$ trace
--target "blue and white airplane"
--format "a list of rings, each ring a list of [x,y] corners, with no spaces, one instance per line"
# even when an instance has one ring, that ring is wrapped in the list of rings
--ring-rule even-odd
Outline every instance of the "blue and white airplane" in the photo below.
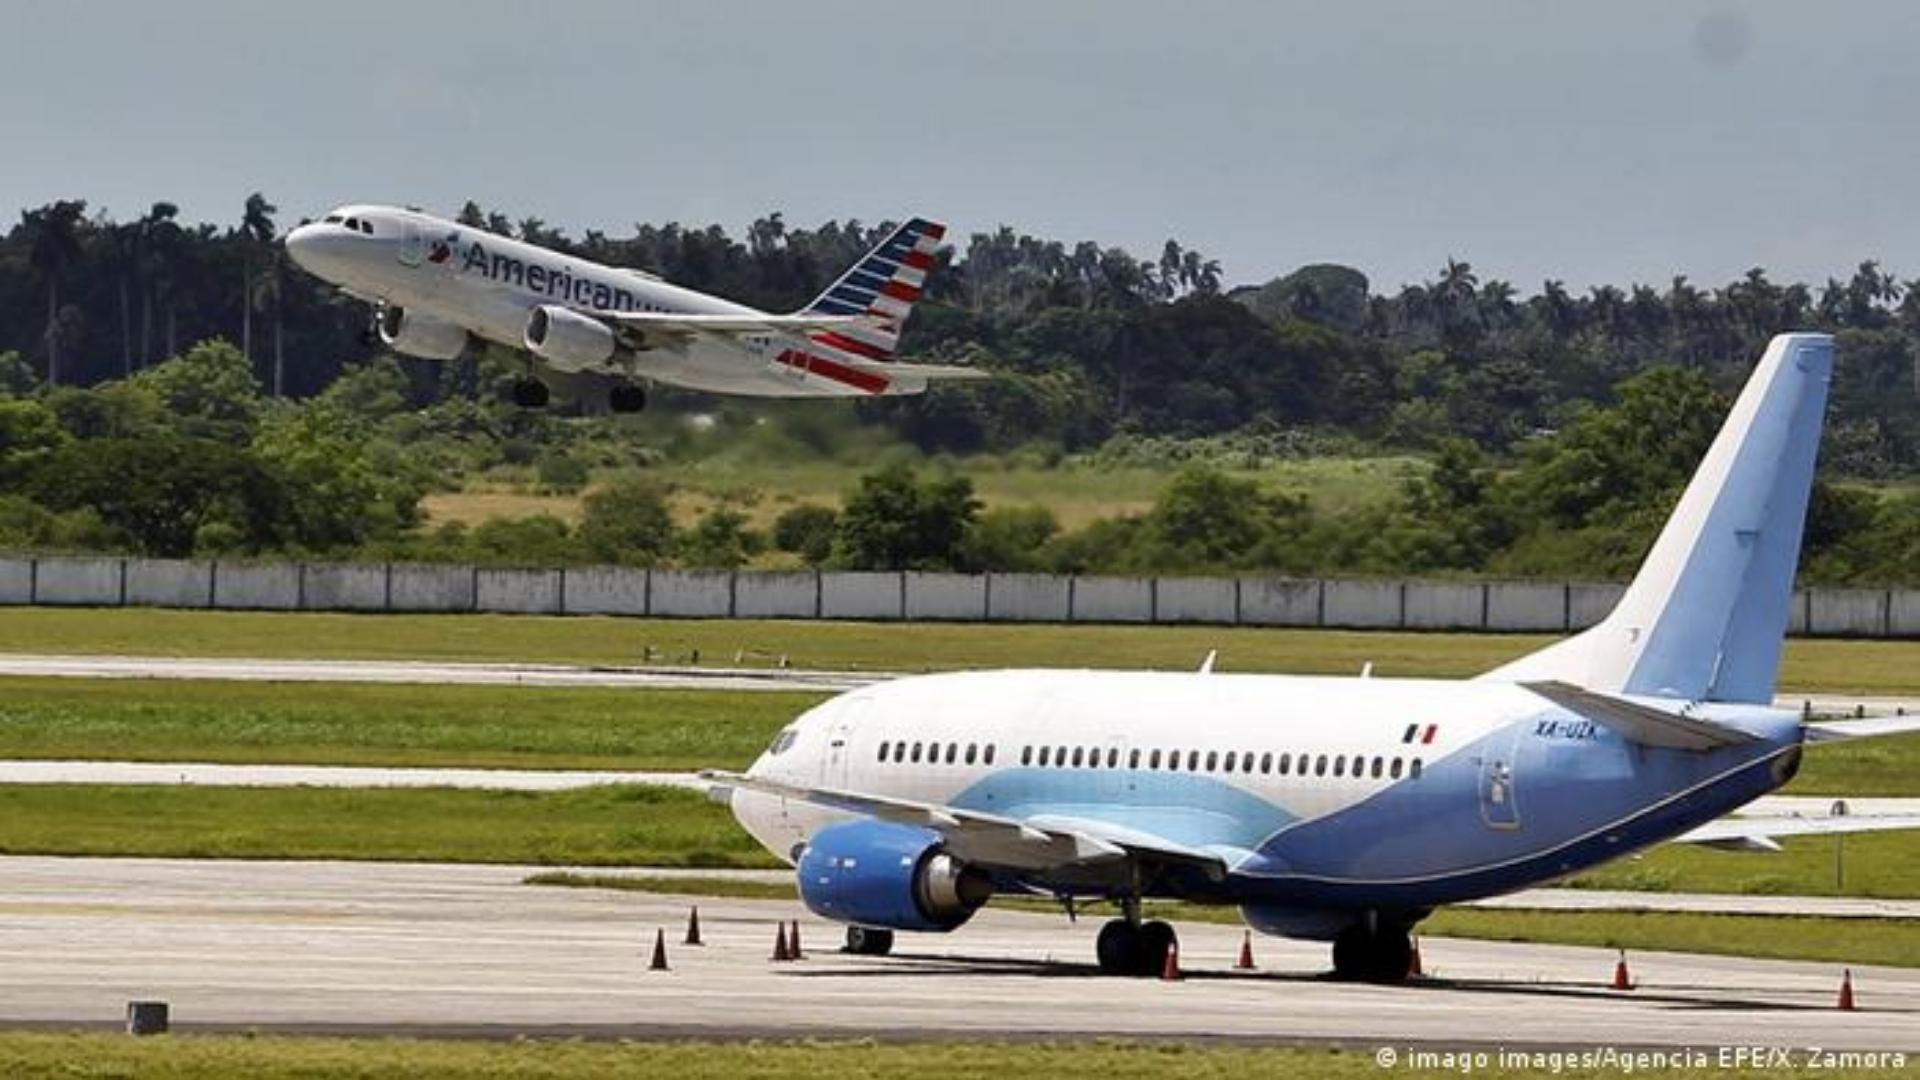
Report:
[[[1771,705],[1834,356],[1829,336],[1795,333],[1774,338],[1622,601],[1601,624],[1469,681],[1192,673],[1021,670],[905,678],[841,695],[796,719],[745,774],[703,773],[759,842],[797,866],[800,894],[811,911],[847,924],[850,951],[886,953],[895,930],[953,931],[997,893],[1112,900],[1122,913],[1098,935],[1099,967],[1112,974],[1157,972],[1175,931],[1140,914],[1147,897],[1239,906],[1248,924],[1266,933],[1331,941],[1338,975],[1393,982],[1409,970],[1409,930],[1436,907],[1536,885],[1666,841],[1774,851],[1779,836],[1920,826],[1920,817],[1723,817],[1795,776],[1805,743],[1920,730],[1914,717],[1812,724]]]

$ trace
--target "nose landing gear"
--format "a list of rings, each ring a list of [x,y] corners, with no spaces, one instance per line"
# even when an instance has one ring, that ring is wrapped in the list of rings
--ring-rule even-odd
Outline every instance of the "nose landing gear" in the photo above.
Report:
[[[620,414],[637,413],[645,409],[647,401],[646,391],[643,387],[629,383],[617,383],[608,389],[608,404],[611,411]]]
[[[543,408],[550,402],[550,389],[537,378],[525,377],[514,380],[511,390],[511,397],[514,404],[520,408],[531,409]]]

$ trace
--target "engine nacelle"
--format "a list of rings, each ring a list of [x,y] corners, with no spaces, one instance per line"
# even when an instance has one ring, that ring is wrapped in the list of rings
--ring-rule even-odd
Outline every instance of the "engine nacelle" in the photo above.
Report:
[[[525,348],[557,370],[575,372],[599,368],[612,358],[617,348],[615,336],[607,325],[596,319],[559,306],[544,305],[532,310],[524,334]]]
[[[422,359],[446,361],[458,358],[468,346],[468,331],[460,325],[417,314],[402,307],[389,305],[382,308],[378,322],[378,336],[384,345],[395,352]]]
[[[799,892],[808,909],[828,919],[870,927],[927,931],[949,931],[963,924],[992,896],[993,882],[985,872],[957,861],[943,850],[940,835],[924,828],[863,819],[822,829],[810,839],[798,862]]]

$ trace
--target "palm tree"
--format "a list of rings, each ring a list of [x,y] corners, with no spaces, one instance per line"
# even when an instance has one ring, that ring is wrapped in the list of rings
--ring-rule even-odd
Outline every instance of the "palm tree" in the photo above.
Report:
[[[140,341],[138,356],[141,367],[153,360],[152,341],[153,309],[156,292],[170,292],[172,276],[171,264],[181,238],[181,231],[177,222],[178,206],[169,202],[162,201],[153,203],[147,214],[137,223],[140,252],[138,270],[143,284]]]
[[[276,231],[271,215],[277,212],[277,207],[267,201],[262,193],[256,192],[247,197],[238,234],[243,256],[242,329],[242,354],[251,362],[252,317],[256,301],[256,291],[253,270],[256,250],[265,249],[274,239]]]
[[[60,279],[79,256],[80,250],[77,228],[84,215],[85,202],[76,200],[60,200],[34,211],[23,212],[22,220],[31,238],[31,265],[43,275],[47,288],[47,313],[45,337],[48,352],[47,383],[49,387],[58,386],[60,333],[59,318],[60,311],[59,294]]]

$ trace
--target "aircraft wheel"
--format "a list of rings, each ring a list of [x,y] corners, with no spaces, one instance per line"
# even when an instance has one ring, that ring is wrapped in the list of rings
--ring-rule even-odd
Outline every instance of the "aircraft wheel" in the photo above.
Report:
[[[1401,983],[1407,978],[1412,956],[1410,937],[1405,927],[1382,925],[1372,932],[1363,924],[1356,924],[1341,932],[1333,944],[1333,964],[1336,977],[1349,980],[1379,983]]]
[[[894,935],[892,930],[850,926],[845,930],[845,952],[856,955],[881,956],[888,955],[893,945]]]
[[[1096,943],[1096,954],[1101,973],[1109,975],[1138,975],[1141,935],[1139,929],[1124,919],[1113,919],[1102,927]]]
[[[1177,936],[1173,927],[1167,922],[1155,920],[1140,924],[1135,974],[1145,977],[1159,976],[1163,971],[1168,950],[1177,944]]]
[[[513,381],[511,395],[514,404],[519,407],[529,409],[543,408],[550,402],[550,389],[540,380],[533,378],[524,378]]]
[[[612,412],[624,414],[641,412],[646,407],[647,397],[644,387],[628,384],[618,384],[609,389],[609,407]]]

